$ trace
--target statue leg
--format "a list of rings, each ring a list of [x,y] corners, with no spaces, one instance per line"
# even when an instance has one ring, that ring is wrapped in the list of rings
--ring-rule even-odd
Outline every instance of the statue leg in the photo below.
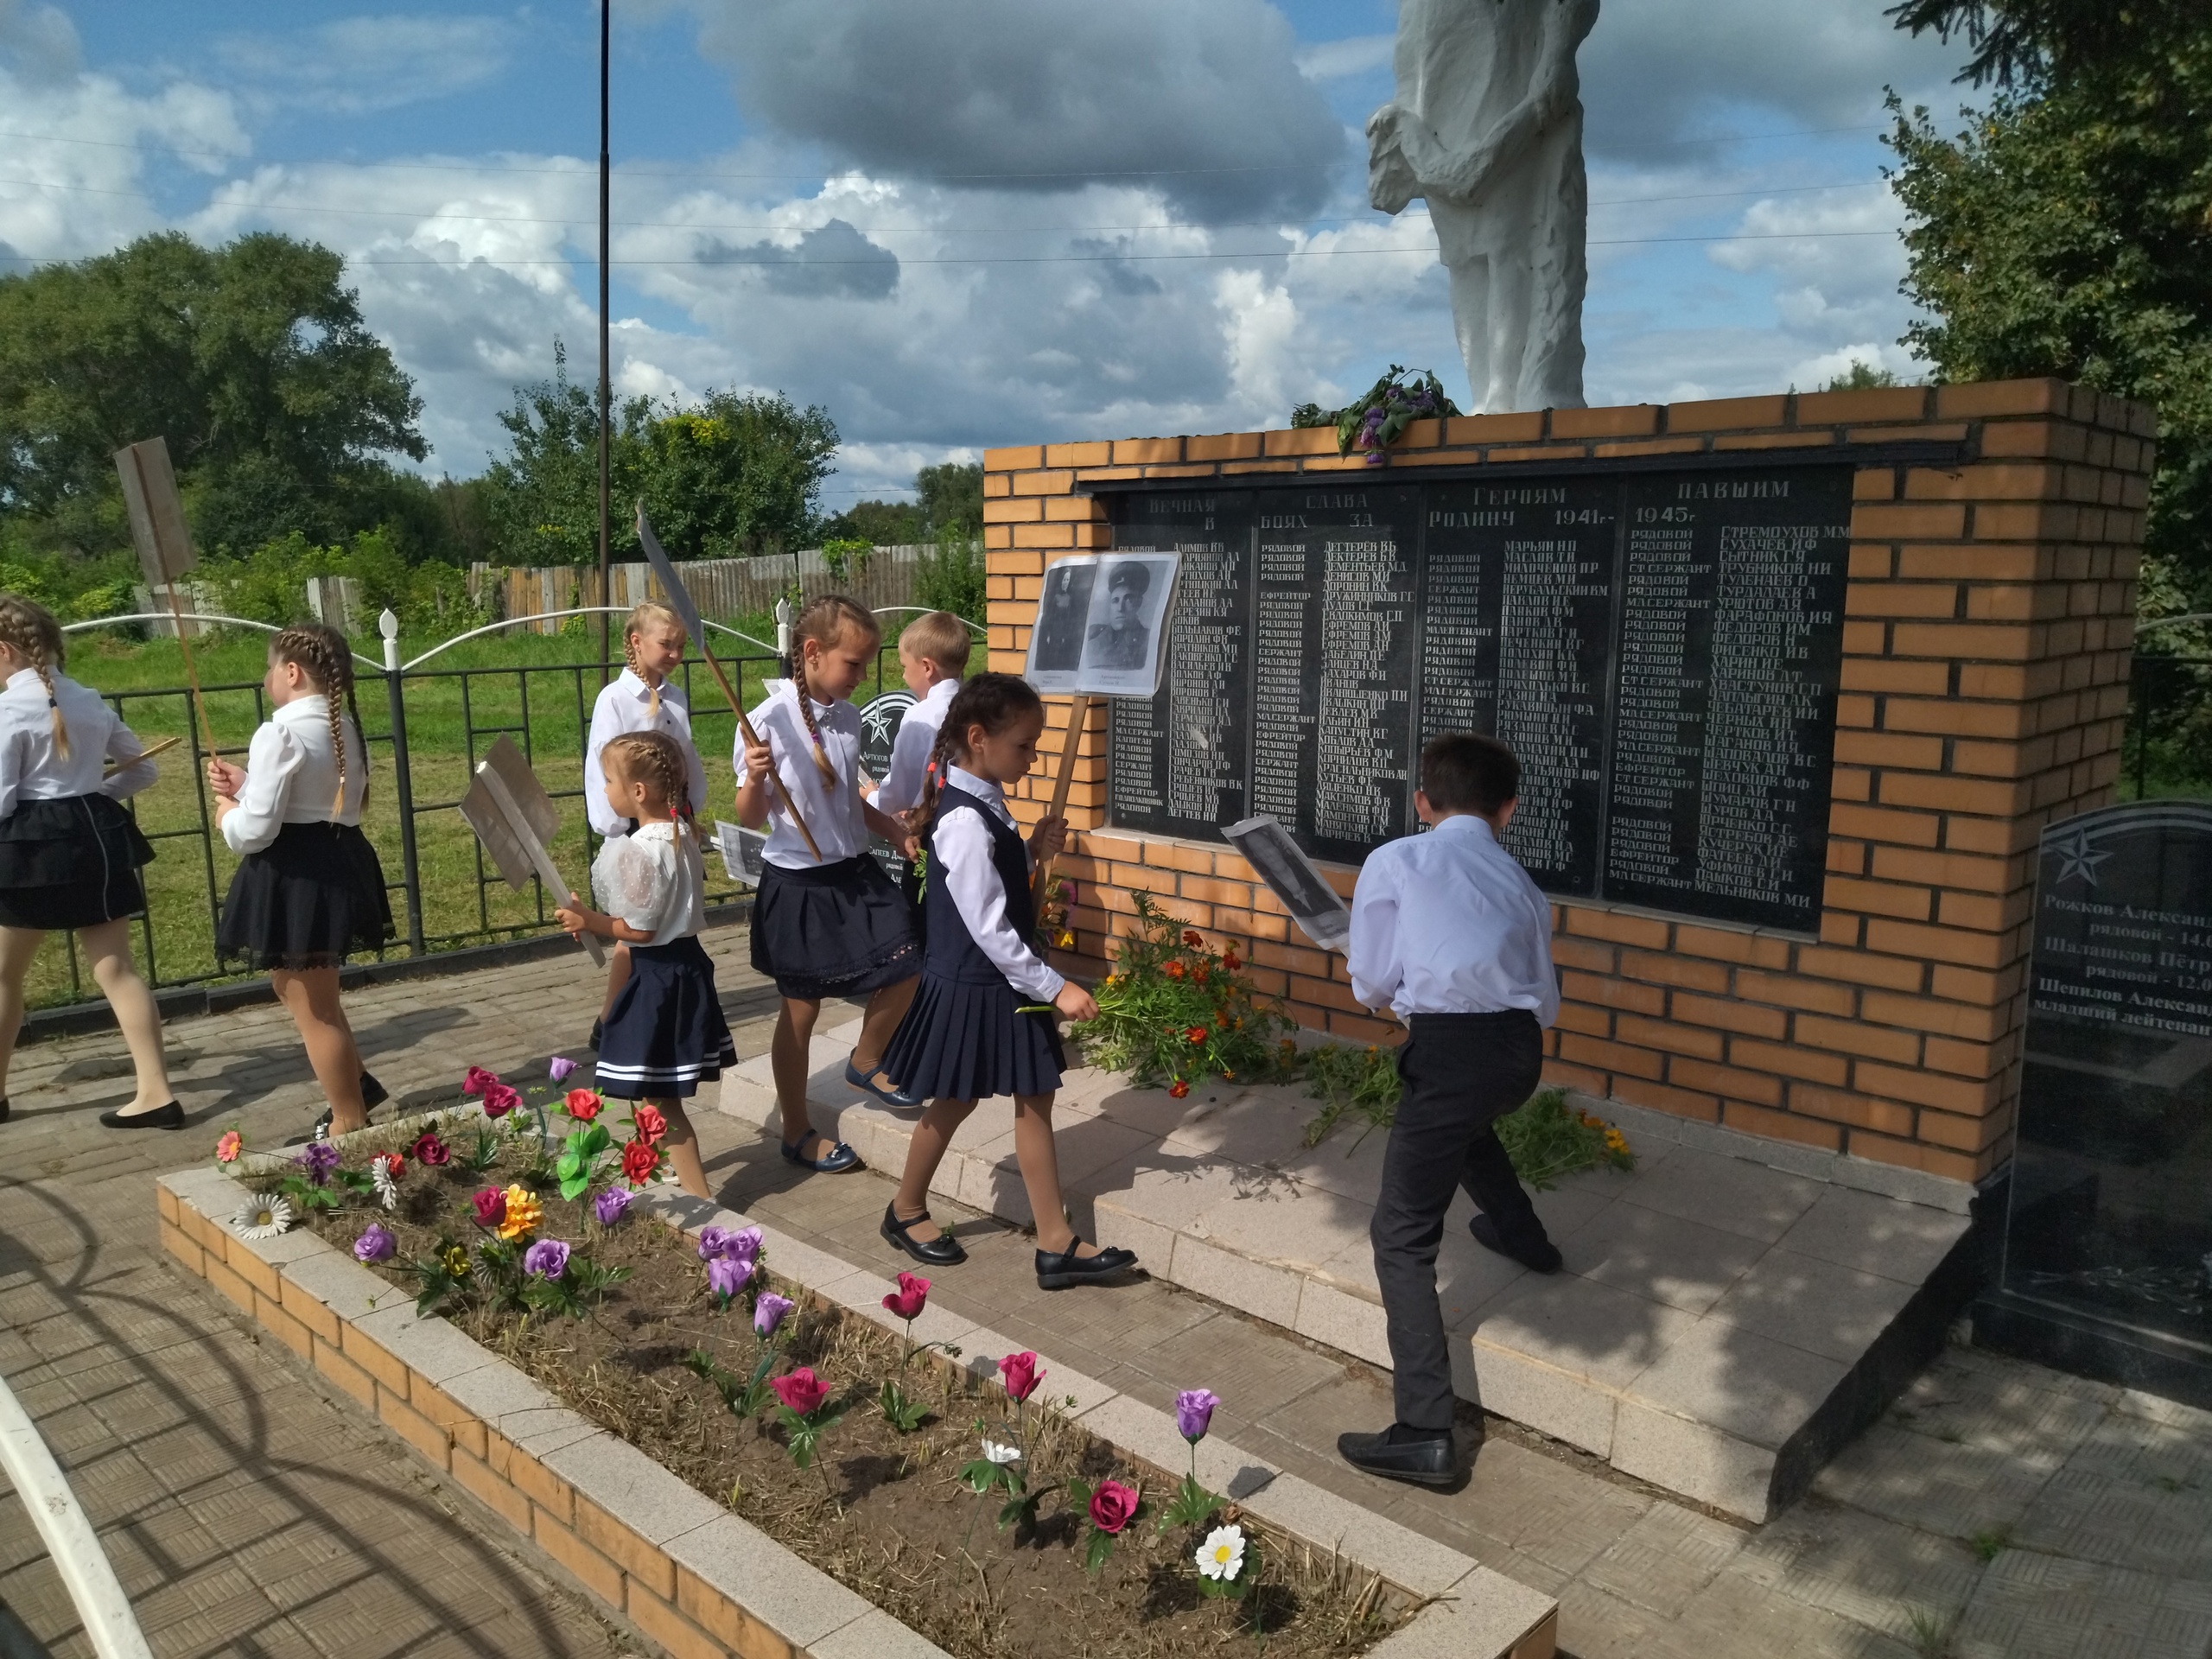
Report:
[[[1486,413],[1504,406],[1486,401],[1492,377],[1493,352],[1491,272],[1492,257],[1485,254],[1465,255],[1447,265],[1455,332],[1463,358],[1471,397],[1471,413]]]
[[[1536,275],[1524,247],[1502,251],[1491,257],[1490,381],[1482,400],[1484,410],[1503,412],[1534,410],[1545,406],[1526,381],[1533,307],[1537,303]]]

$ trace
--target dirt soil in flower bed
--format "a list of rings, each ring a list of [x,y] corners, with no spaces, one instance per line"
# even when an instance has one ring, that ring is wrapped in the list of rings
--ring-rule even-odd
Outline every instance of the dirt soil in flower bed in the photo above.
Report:
[[[1281,1659],[1330,1659],[1362,1651],[1411,1616],[1406,1600],[1362,1569],[1273,1535],[1233,1510],[1224,1513],[1256,1538],[1262,1560],[1254,1602],[1201,1598],[1192,1557],[1202,1533],[1154,1524],[1182,1473],[1141,1466],[1044,1407],[1057,1398],[1048,1372],[1028,1404],[1031,1485],[1109,1476],[1141,1487],[1147,1507],[1095,1575],[1084,1570],[1087,1518],[1061,1491],[1043,1498],[1034,1527],[996,1527],[1001,1493],[981,1499],[957,1477],[980,1453],[978,1422],[999,1442],[1016,1438],[1005,1395],[926,1354],[907,1366],[905,1389],[931,1409],[916,1433],[900,1434],[874,1403],[884,1378],[898,1371],[901,1338],[836,1306],[811,1303],[763,1261],[767,1278],[801,1303],[785,1327],[785,1369],[809,1364],[849,1410],[823,1435],[817,1466],[800,1471],[787,1456],[783,1428],[764,1418],[740,1421],[684,1359],[698,1348],[743,1380],[756,1361],[747,1294],[721,1313],[710,1299],[693,1239],[636,1212],[605,1230],[518,1161],[482,1174],[409,1164],[396,1214],[360,1198],[306,1220],[333,1243],[347,1249],[373,1220],[397,1236],[397,1255],[375,1269],[412,1294],[419,1287],[410,1264],[447,1243],[479,1241],[469,1197],[479,1187],[522,1180],[544,1200],[539,1237],[563,1239],[595,1262],[630,1272],[583,1320],[449,1306],[452,1322],[586,1415],[960,1659],[1196,1658],[1253,1646]]]

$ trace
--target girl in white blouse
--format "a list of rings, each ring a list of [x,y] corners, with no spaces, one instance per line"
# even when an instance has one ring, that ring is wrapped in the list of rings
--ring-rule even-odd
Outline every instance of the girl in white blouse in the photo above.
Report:
[[[808,603],[794,626],[791,681],[776,683],[750,717],[760,742],[738,738],[736,815],[748,829],[770,824],[751,928],[752,966],[775,981],[783,1001],[771,1050],[786,1160],[823,1173],[859,1168],[859,1157],[843,1142],[829,1143],[811,1129],[806,1097],[811,1037],[823,997],[869,996],[861,1031],[845,1073],[847,1083],[899,1109],[922,1104],[881,1070],[884,1048],[912,998],[920,956],[911,906],[867,850],[871,831],[909,857],[915,846],[911,830],[865,801],[859,791],[860,716],[848,698],[874,661],[882,636],[873,613],[849,597],[826,594]],[[780,779],[814,839],[814,850],[771,792],[770,772]]]
[[[326,626],[289,627],[272,638],[264,688],[273,714],[254,733],[245,768],[212,757],[207,770],[226,844],[243,856],[227,892],[217,934],[218,955],[268,971],[272,988],[293,1017],[329,1106],[315,1133],[358,1130],[384,1092],[362,1069],[359,1049],[340,1001],[339,969],[350,953],[380,949],[394,934],[381,862],[359,826],[368,781],[365,748],[353,702],[353,655],[343,636]]]
[[[709,1197],[696,1135],[682,1103],[736,1062],[734,1043],[719,1005],[712,963],[696,937],[704,922],[705,869],[688,798],[684,747],[663,732],[619,734],[604,747],[602,791],[610,805],[638,826],[626,836],[608,838],[594,863],[593,885],[601,911],[585,907],[575,893],[555,913],[572,936],[588,931],[629,945],[632,968],[604,1021],[595,1080],[607,1096],[646,1102],[660,1112],[667,1125],[664,1147],[686,1192]]]
[[[103,1124],[121,1128],[181,1128],[183,1109],[169,1093],[157,1006],[132,963],[127,918],[145,904],[138,868],[154,858],[153,849],[119,802],[153,783],[156,771],[137,738],[96,692],[63,676],[64,641],[58,622],[44,607],[16,595],[0,595],[0,1122],[10,1116],[5,1081],[23,1009],[27,971],[49,931],[74,931],[130,1051],[137,1084],[131,1102],[101,1116]]]

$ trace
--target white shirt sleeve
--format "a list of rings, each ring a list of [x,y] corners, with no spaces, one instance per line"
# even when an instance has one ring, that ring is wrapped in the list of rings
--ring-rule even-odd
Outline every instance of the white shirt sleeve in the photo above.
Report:
[[[606,744],[621,732],[621,723],[613,699],[621,694],[616,683],[603,688],[594,703],[587,740],[583,769],[583,785],[588,820],[592,829],[602,837],[626,834],[629,823],[626,817],[617,817],[607,799],[601,753]]]
[[[1001,878],[992,859],[992,834],[976,812],[964,809],[949,814],[933,830],[931,880],[941,880],[978,947],[1019,993],[1041,1002],[1054,999],[1066,980],[1042,960],[1030,944],[1020,938],[1006,917],[1007,897]]]
[[[895,739],[889,769],[873,801],[880,811],[896,814],[919,806],[928,763],[939,728],[927,727],[910,717],[902,722]]]
[[[118,802],[151,785],[157,779],[157,769],[154,762],[142,758],[143,747],[134,733],[118,717],[111,723],[105,749],[105,758],[121,763],[113,773],[104,778],[98,791]]]
[[[1395,862],[1379,851],[1364,863],[1357,880],[1349,926],[1347,970],[1353,993],[1363,1006],[1375,1010],[1391,1006],[1403,981],[1404,970],[1397,953],[1399,888]]]
[[[664,908],[674,876],[659,855],[666,842],[647,843],[626,836],[611,838],[603,846],[593,866],[593,887],[601,908],[635,929],[658,935],[663,925]]]
[[[11,725],[0,729],[0,818],[13,814],[18,804],[18,790],[25,772],[29,745],[27,733],[19,728]]]
[[[237,808],[222,819],[220,827],[225,841],[232,851],[242,855],[260,851],[272,844],[283,827],[294,777],[306,759],[305,749],[283,724],[268,721],[256,730],[249,749],[245,780],[241,788]]]

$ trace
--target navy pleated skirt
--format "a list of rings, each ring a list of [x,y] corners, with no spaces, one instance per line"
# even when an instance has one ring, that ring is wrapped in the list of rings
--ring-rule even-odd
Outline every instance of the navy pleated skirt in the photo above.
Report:
[[[382,867],[373,847],[359,827],[319,821],[284,823],[268,849],[245,855],[234,873],[224,904],[216,939],[218,953],[226,961],[241,959],[256,969],[303,970],[340,966],[351,954],[379,950],[394,938],[394,925]]]
[[[718,1001],[712,962],[695,936],[661,945],[631,945],[631,974],[604,1023],[595,1077],[601,1093],[625,1099],[690,1097],[702,1082],[719,1079],[721,1070],[737,1063],[733,1040]]]
[[[22,802],[0,824],[0,925],[45,931],[71,931],[129,916],[145,908],[138,868],[153,859],[155,852],[129,813],[110,797],[89,796]]]
[[[974,1100],[1001,1095],[1042,1096],[1057,1090],[1066,1060],[1056,1020],[1050,1014],[1018,1012],[1028,1001],[1003,980],[989,985],[924,974],[914,1001],[887,1049],[882,1069],[905,1090],[933,1098]]]
[[[823,865],[795,869],[766,864],[754,899],[751,931],[751,963],[755,970],[772,979],[785,997],[808,1000],[863,995],[914,976],[921,968],[921,950],[912,906],[872,857],[863,855]]]

